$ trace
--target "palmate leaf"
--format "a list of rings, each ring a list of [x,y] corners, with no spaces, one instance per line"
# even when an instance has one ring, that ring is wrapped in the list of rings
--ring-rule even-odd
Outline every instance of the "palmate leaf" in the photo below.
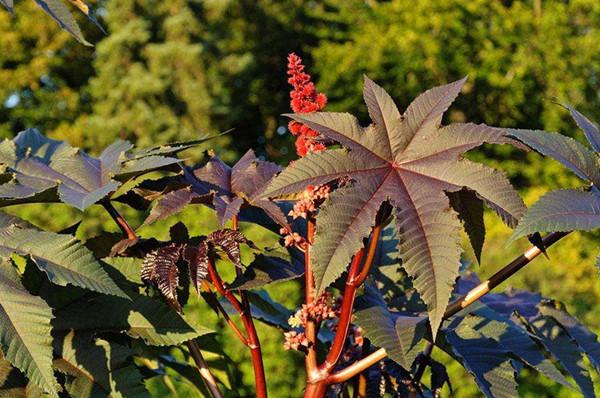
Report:
[[[12,141],[6,140],[0,143],[0,163],[2,171],[0,175],[0,206],[22,203],[61,201],[82,210],[103,199],[118,188],[123,181],[143,173],[177,163],[178,159],[160,156],[152,156],[133,158],[128,153],[132,147],[130,143],[123,141],[117,141],[105,149],[98,158],[93,158],[82,151],[63,142],[49,139],[43,136],[34,128],[20,133]]]
[[[480,390],[487,397],[493,398],[514,397],[518,396],[516,379],[516,373],[509,358],[509,352],[494,340],[485,336],[472,327],[472,319],[466,317],[458,326],[451,331],[444,333],[445,342],[450,346],[445,346],[444,350],[459,361],[473,375]]]
[[[600,184],[600,169],[596,155],[590,149],[571,138],[559,134],[533,130],[507,130],[508,135],[520,141],[529,147],[543,155],[551,157],[557,160],[583,180],[598,185]]]
[[[54,367],[66,376],[65,387],[70,396],[85,398],[89,398],[101,396],[119,398],[134,398],[151,397],[143,383],[142,376],[131,360],[132,352],[128,347],[101,339],[94,339],[93,334],[71,331],[55,337],[54,341],[55,349],[58,358],[54,360]]]
[[[365,77],[364,98],[374,124],[364,129],[352,115],[339,113],[317,113],[295,114],[290,117],[342,145],[346,149],[334,149],[307,156],[294,162],[273,180],[263,193],[264,197],[276,197],[303,190],[309,185],[320,185],[341,177],[349,177],[355,182],[342,193],[333,193],[319,217],[313,251],[316,286],[318,291],[325,289],[343,273],[351,257],[360,247],[375,221],[375,214],[383,202],[388,201],[395,207],[400,239],[399,247],[403,267],[414,280],[414,285],[428,306],[433,335],[437,331],[458,273],[460,256],[459,237],[460,223],[445,194],[468,188],[499,214],[508,225],[514,226],[525,209],[523,202],[502,173],[460,158],[463,153],[486,143],[516,143],[504,135],[502,130],[476,124],[456,124],[440,127],[442,116],[460,91],[465,79],[432,89],[415,99],[402,116],[389,95],[379,86]]]
[[[584,362],[583,357],[576,343],[568,333],[553,318],[541,316],[528,317],[527,323],[533,332],[540,337],[543,345],[551,353],[573,378],[577,384],[584,397],[589,398],[595,397],[593,384],[588,371]]]
[[[130,299],[128,300],[116,297],[97,295],[83,302],[74,303],[56,312],[56,319],[53,325],[55,331],[66,332],[70,330],[96,332],[100,331],[123,332],[134,338],[143,340],[146,344],[154,346],[164,346],[177,345],[197,337],[212,333],[209,329],[191,325],[184,317],[173,310],[158,298],[153,298],[130,292]],[[101,316],[89,316],[89,314],[104,314]]]
[[[106,294],[123,297],[127,297],[123,291],[112,281],[107,273],[93,256],[91,252],[72,236],[58,234],[31,229],[27,229],[13,225],[6,228],[0,229],[0,255],[6,256],[15,253],[31,257],[40,270],[44,272],[52,283],[62,286],[71,285]]]
[[[526,292],[490,293],[481,298],[481,303],[458,314],[453,319],[453,325],[464,317],[468,317],[472,329],[498,343],[515,359],[536,369],[551,379],[564,385],[570,386],[566,379],[547,358],[555,359],[573,378],[584,396],[593,396],[593,386],[582,355],[587,355],[593,365],[597,364],[600,347],[596,336],[558,305],[544,299],[540,295]],[[467,278],[461,278],[457,285],[459,294],[463,294],[476,284],[477,280],[467,274]],[[464,315],[465,311],[475,315]]]
[[[147,224],[177,213],[190,203],[198,203],[205,202],[207,196],[211,197],[213,206],[217,213],[219,224],[223,227],[227,221],[238,214],[243,206],[259,208],[280,225],[287,225],[287,219],[279,207],[271,201],[260,198],[259,195],[264,187],[281,168],[273,163],[258,159],[250,149],[235,165],[231,167],[224,163],[217,155],[210,153],[210,158],[205,166],[193,170],[185,169],[184,174],[184,180],[190,186],[171,192],[160,198],[145,222]]]
[[[362,328],[366,337],[376,346],[385,348],[389,357],[406,370],[410,370],[415,359],[421,350],[419,344],[424,336],[426,317],[394,313],[387,309],[385,303],[376,288],[372,285],[367,285],[366,293],[357,300],[354,322]]]
[[[517,227],[514,231],[509,242],[514,240],[522,236],[531,234],[537,232],[549,232],[579,230],[591,230],[600,227],[600,195],[594,192],[588,192],[577,190],[559,190],[552,191],[543,196],[532,206],[522,218],[522,222]]]
[[[6,359],[13,365],[19,369],[32,381],[52,396],[57,397],[57,384],[52,369],[52,339],[50,335],[51,327],[50,322],[53,317],[52,310],[41,298],[31,295],[22,285],[18,275],[10,262],[4,260],[0,265],[0,348]]]
[[[572,139],[558,134],[551,134],[540,131],[516,130],[509,130],[508,134],[540,153],[551,157],[559,161],[591,186],[591,191],[567,190],[562,190],[550,192],[529,208],[522,221],[512,235],[511,240],[536,232],[547,232],[596,229],[600,226],[600,192],[597,188],[600,184],[600,164],[598,151],[600,147],[600,133],[595,125],[572,107],[568,106],[572,116],[584,132],[595,153],[587,147]]]

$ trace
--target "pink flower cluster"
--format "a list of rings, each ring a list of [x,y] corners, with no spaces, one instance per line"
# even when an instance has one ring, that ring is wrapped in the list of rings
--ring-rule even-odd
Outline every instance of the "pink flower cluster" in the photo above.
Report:
[[[318,324],[325,320],[332,319],[340,315],[334,311],[332,293],[326,292],[319,296],[316,300],[309,304],[303,304],[301,308],[288,320],[289,325],[296,328],[305,328],[309,319]],[[287,351],[291,349],[305,352],[308,347],[309,343],[304,332],[296,331],[285,332],[284,336],[285,338],[284,347]]]
[[[288,55],[288,82],[292,85],[293,89],[290,94],[291,100],[290,104],[293,112],[298,113],[308,113],[321,110],[327,105],[327,97],[322,93],[318,93],[310,75],[304,72],[305,67],[302,63],[302,59],[293,53]],[[325,145],[314,140],[314,138],[320,136],[317,132],[302,124],[292,120],[288,125],[290,132],[297,137],[296,142],[296,148],[298,155],[302,157],[311,152],[318,152],[325,149]]]
[[[340,314],[342,298],[341,297],[334,301],[332,294],[328,292],[324,292],[315,301],[310,304],[304,304],[288,321],[289,325],[295,328],[305,328],[309,319],[319,324],[325,320],[325,326],[333,332],[337,330],[337,320]],[[342,360],[348,362],[357,358],[360,354],[364,339],[362,333],[362,329],[356,325],[350,324],[345,348],[342,354]],[[285,350],[295,350],[305,352],[309,345],[305,332],[294,330],[284,333],[285,340],[284,345]]]

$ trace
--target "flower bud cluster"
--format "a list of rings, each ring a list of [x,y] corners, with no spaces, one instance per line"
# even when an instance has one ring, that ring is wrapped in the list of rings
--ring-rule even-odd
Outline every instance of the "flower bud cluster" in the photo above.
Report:
[[[311,185],[304,191],[300,200],[296,201],[293,209],[288,213],[293,219],[302,218],[306,219],[310,216],[313,216],[318,207],[329,197],[332,189],[330,185],[326,184],[327,185],[315,186]]]

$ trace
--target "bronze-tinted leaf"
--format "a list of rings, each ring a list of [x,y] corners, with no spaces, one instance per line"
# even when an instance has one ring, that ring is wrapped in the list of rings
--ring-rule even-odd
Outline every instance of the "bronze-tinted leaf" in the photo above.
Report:
[[[177,265],[181,255],[181,246],[177,244],[172,244],[157,249],[147,254],[143,261],[141,273],[142,280],[147,283],[152,283],[156,285],[169,303],[179,310],[181,310],[178,300],[177,293],[177,289],[179,282],[179,271]]]
[[[332,194],[317,222],[317,238],[313,247],[316,288],[321,291],[333,283],[344,271],[352,256],[362,245],[369,233],[380,204],[390,202],[396,209],[402,266],[414,280],[414,285],[428,306],[433,334],[438,330],[460,266],[460,223],[445,194],[468,189],[500,215],[509,226],[514,226],[526,207],[505,176],[500,172],[461,158],[462,154],[485,143],[516,144],[515,140],[508,138],[503,130],[482,125],[463,123],[440,126],[443,115],[458,94],[465,79],[432,89],[416,98],[402,116],[387,93],[369,79],[365,79],[364,98],[374,123],[364,129],[352,115],[338,113],[305,113],[289,115],[294,120],[341,144],[346,149],[331,149],[307,156],[293,163],[274,178],[264,192],[264,197],[277,197],[302,191],[309,185],[319,185],[347,176],[354,182],[340,194]]]
[[[240,252],[240,244],[245,244],[252,248],[258,249],[254,244],[238,231],[227,229],[215,231],[208,235],[207,240],[209,243],[222,249],[226,254],[230,261],[238,267],[242,268]]]
[[[187,245],[183,251],[183,259],[187,262],[190,276],[193,285],[197,292],[200,293],[200,285],[208,275],[209,247],[205,240],[203,240],[197,245],[191,246]]]

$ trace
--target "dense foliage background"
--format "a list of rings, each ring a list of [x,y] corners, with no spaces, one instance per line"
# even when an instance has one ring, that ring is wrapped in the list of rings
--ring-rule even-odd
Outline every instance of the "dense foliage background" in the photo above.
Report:
[[[267,158],[283,164],[294,157],[293,142],[280,115],[290,110],[285,72],[287,52],[294,51],[303,56],[320,90],[329,96],[328,110],[343,110],[367,117],[361,98],[363,72],[386,88],[402,106],[427,88],[469,75],[468,84],[449,114],[451,121],[469,120],[497,126],[544,129],[574,136],[580,134],[564,109],[554,101],[570,102],[593,120],[600,121],[600,3],[594,0],[471,1],[443,0],[413,2],[364,0],[282,1],[252,0],[110,0],[97,2],[99,18],[110,34],[104,36],[89,21],[80,23],[86,36],[96,47],[84,47],[69,36],[30,1],[17,2],[15,17],[0,11],[0,136],[9,138],[26,127],[38,127],[45,133],[97,153],[117,137],[133,140],[142,146],[192,138],[199,134],[235,128],[234,132],[212,143],[226,160],[232,160],[252,146]],[[594,265],[597,246],[592,236],[576,233],[549,250],[550,260],[541,259],[511,280],[512,286],[532,289],[565,302],[569,310],[599,334],[600,330],[600,290]],[[528,205],[549,189],[577,187],[578,181],[554,161],[502,148],[487,152],[521,190]],[[273,397],[297,396],[303,384],[302,357],[295,352],[282,353],[283,336],[261,327],[267,375]],[[509,232],[496,217],[488,217],[488,236],[481,265],[472,265],[485,278],[504,264],[526,244],[504,245]],[[30,206],[14,209],[35,223],[58,231],[82,216],[57,204],[48,208]],[[524,396],[578,396],[538,377],[530,376],[520,389]],[[223,328],[225,351],[240,364],[244,377],[239,386],[253,383],[247,352],[239,348],[229,329]],[[197,207],[180,215],[194,232],[207,232],[217,224],[209,210]],[[476,394],[475,386],[456,364],[452,367],[455,396],[470,397]],[[298,306],[299,287],[290,282],[271,289],[271,294],[291,308]],[[140,230],[141,235],[165,237],[176,218]],[[102,220],[112,229],[112,221],[93,208],[89,211],[98,214],[97,222],[88,218],[81,233],[93,234]],[[220,323],[209,309],[200,304],[191,317],[211,318],[217,328]],[[163,382],[149,387],[158,395],[169,394]],[[189,392],[181,390],[176,393],[183,398]],[[199,151],[188,154],[199,160]]]

